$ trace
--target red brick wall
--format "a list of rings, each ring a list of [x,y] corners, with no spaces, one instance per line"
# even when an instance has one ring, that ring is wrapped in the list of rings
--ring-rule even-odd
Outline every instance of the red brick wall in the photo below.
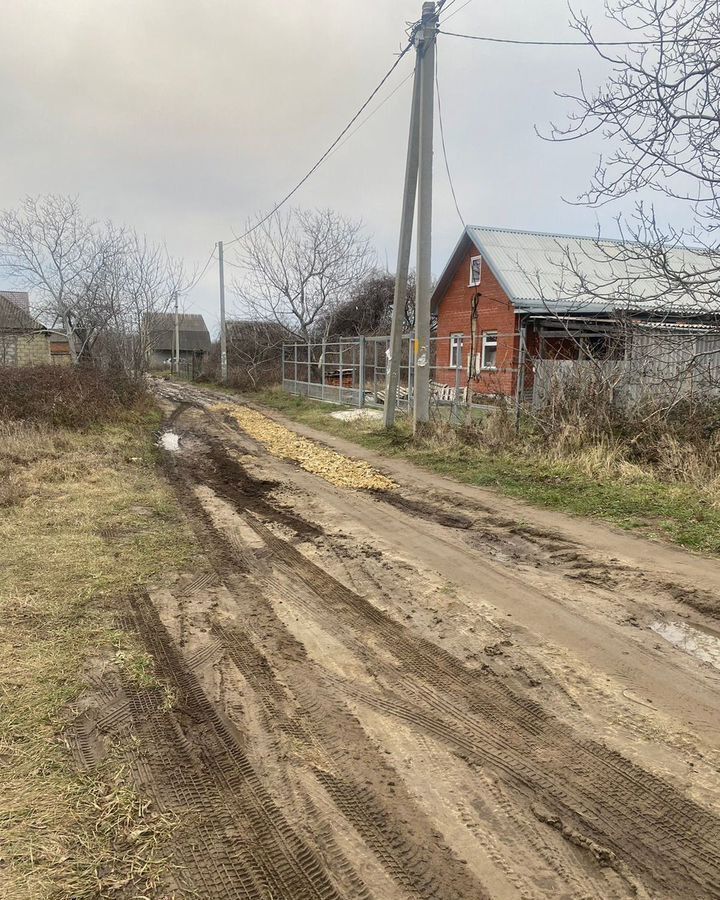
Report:
[[[438,306],[437,344],[435,381],[455,385],[455,371],[448,368],[450,349],[449,335],[453,333],[465,333],[465,342],[463,360],[464,371],[461,378],[461,386],[466,384],[472,330],[471,315],[473,295],[478,294],[475,352],[481,353],[483,332],[496,332],[498,336],[496,371],[477,371],[478,378],[471,387],[479,393],[513,395],[515,391],[515,369],[517,365],[519,346],[517,315],[513,306],[487,264],[483,260],[480,285],[472,287],[468,285],[470,273],[470,259],[479,253],[472,247],[460,262],[447,289]]]

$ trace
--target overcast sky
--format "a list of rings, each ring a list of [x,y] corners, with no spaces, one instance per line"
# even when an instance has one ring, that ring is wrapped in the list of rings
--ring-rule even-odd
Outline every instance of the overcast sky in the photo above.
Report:
[[[0,208],[12,207],[25,195],[52,192],[78,195],[88,216],[128,223],[185,259],[188,268],[202,267],[216,239],[230,240],[251,214],[267,210],[291,188],[333,140],[391,64],[404,39],[405,22],[418,18],[421,0],[235,0],[14,0],[4,5],[0,33]],[[553,93],[576,88],[579,68],[589,84],[601,83],[604,68],[591,49],[500,46],[440,36],[438,43],[440,87],[449,160],[462,213],[467,223],[594,234],[598,220],[610,236],[615,208],[599,212],[565,203],[585,188],[601,148],[598,143],[547,144],[533,130],[563,116],[569,105]],[[409,80],[324,164],[293,199],[298,206],[330,207],[364,220],[382,262],[394,269],[411,86]],[[502,4],[473,0],[454,16],[465,0],[456,0],[446,29],[500,37],[570,39],[566,0],[509,0]],[[436,127],[433,270],[438,275],[462,228],[449,193]],[[217,273],[214,266],[184,301],[187,311],[203,312],[212,330],[217,326]],[[407,55],[377,99],[385,98],[412,70],[412,54]],[[602,26],[603,0],[582,0],[582,8]]]

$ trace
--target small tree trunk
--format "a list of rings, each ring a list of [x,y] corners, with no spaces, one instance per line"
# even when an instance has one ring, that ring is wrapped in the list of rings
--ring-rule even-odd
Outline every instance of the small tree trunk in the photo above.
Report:
[[[74,332],[71,325],[68,314],[63,314],[63,327],[67,337],[70,356],[73,365],[76,365],[78,361],[77,356],[74,338]]]

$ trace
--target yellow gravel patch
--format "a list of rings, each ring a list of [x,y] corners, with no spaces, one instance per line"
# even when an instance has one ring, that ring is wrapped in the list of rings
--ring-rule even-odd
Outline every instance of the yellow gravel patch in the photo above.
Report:
[[[246,407],[220,404],[212,407],[213,411],[228,415],[236,421],[244,431],[259,441],[275,456],[296,461],[304,470],[320,476],[339,487],[369,490],[390,490],[395,487],[395,483],[375,470],[367,463],[346,457],[298,435],[259,412]]]

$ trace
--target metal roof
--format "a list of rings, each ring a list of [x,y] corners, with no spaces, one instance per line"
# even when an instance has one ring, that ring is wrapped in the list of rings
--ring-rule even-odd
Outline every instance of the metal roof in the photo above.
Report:
[[[26,312],[29,312],[29,293],[26,291],[19,291],[2,289],[0,292],[0,296],[5,297]]]
[[[38,322],[25,310],[6,295],[6,291],[0,294],[0,331],[7,332],[31,332],[44,330],[43,326]]]
[[[179,314],[179,329],[180,349],[184,351],[198,351],[209,352],[211,348],[211,339],[202,315],[196,314]],[[144,326],[151,335],[151,342],[153,349],[159,352],[170,351],[174,346],[174,313],[154,313],[144,317]]]
[[[678,313],[707,312],[720,313],[720,295],[710,291],[701,296],[667,288],[668,284],[657,277],[642,259],[630,259],[633,244],[616,240],[468,225],[438,282],[433,299],[433,303],[438,303],[457,265],[472,246],[477,250],[517,309],[523,312],[572,312],[593,313],[614,310],[659,312],[671,310]],[[696,250],[677,247],[666,250],[670,266],[681,271],[698,273],[708,268],[709,255]],[[602,297],[595,296],[583,289],[582,283],[599,286]]]

